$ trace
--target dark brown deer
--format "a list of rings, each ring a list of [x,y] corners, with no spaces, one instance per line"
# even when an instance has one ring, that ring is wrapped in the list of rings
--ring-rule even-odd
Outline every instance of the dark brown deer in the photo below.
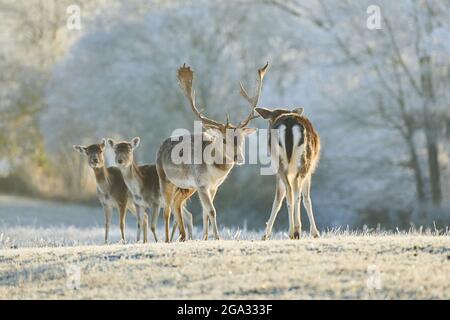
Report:
[[[105,220],[105,242],[107,242],[109,237],[109,230],[113,208],[117,208],[119,212],[119,223],[122,241],[126,242],[125,233],[125,221],[127,209],[129,209],[135,215],[135,208],[130,194],[120,171],[117,167],[106,167],[104,158],[105,140],[104,138],[100,144],[93,144],[88,146],[74,145],[73,148],[80,153],[86,155],[88,158],[88,163],[94,172],[97,184],[97,192],[98,198],[104,210]],[[137,239],[139,242],[139,234]]]
[[[278,109],[270,110],[263,108],[256,108],[255,111],[269,122],[269,148],[271,152],[272,161],[275,161],[278,165],[275,196],[270,217],[263,238],[264,241],[270,237],[275,219],[285,196],[287,196],[287,200],[289,215],[289,234],[291,239],[298,239],[301,234],[301,200],[303,194],[303,199],[310,223],[310,232],[313,237],[320,237],[314,219],[310,194],[312,176],[317,166],[320,156],[320,138],[310,121],[303,114],[303,108],[299,108],[291,110],[285,109]]]
[[[212,225],[215,239],[220,239],[216,219],[216,210],[213,203],[218,188],[226,179],[235,164],[240,165],[244,163],[243,143],[246,136],[252,133],[257,129],[246,127],[254,117],[254,109],[257,105],[261,90],[263,78],[267,69],[268,63],[262,68],[258,70],[258,84],[255,97],[249,97],[241,84],[241,93],[251,105],[250,113],[243,121],[236,125],[231,124],[228,120],[224,123],[208,118],[196,108],[195,94],[192,88],[194,76],[193,70],[184,65],[178,70],[179,83],[190,104],[191,109],[195,115],[202,123],[203,128],[208,131],[197,136],[193,134],[179,137],[176,142],[173,138],[166,139],[159,148],[157,155],[157,169],[160,179],[161,191],[166,204],[164,212],[166,241],[169,242],[169,225],[172,206],[175,211],[176,220],[180,230],[181,240],[185,240],[185,234],[182,209],[186,200],[197,191],[203,208],[203,239],[208,239],[208,226],[210,221]],[[179,144],[186,141],[193,141],[186,153],[195,155],[197,151],[203,154],[212,145],[216,145],[213,161],[206,161],[203,157],[197,161],[177,163],[172,156],[179,153]],[[201,142],[199,146],[201,150],[195,150],[196,140]]]

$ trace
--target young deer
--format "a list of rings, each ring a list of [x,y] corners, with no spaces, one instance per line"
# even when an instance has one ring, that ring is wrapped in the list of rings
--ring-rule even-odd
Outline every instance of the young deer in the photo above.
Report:
[[[151,212],[151,228],[155,241],[157,241],[156,226],[161,204],[161,196],[159,179],[155,165],[144,165],[138,166],[134,160],[134,151],[138,146],[140,142],[140,137],[135,137],[129,142],[126,141],[116,142],[108,138],[108,143],[113,149],[115,153],[115,160],[123,176],[125,183],[132,195],[136,208],[138,220],[142,221],[141,210],[144,212],[144,219],[143,223],[144,233],[144,242],[147,242],[147,230],[148,226],[147,217]],[[193,220],[192,215],[188,210],[183,207],[183,213],[189,222],[188,226],[189,238],[192,239]],[[176,225],[173,226],[175,230]]]
[[[301,232],[301,199],[302,195],[310,223],[310,232],[313,237],[319,237],[320,235],[315,224],[310,195],[311,179],[320,157],[320,138],[309,120],[303,114],[303,108],[298,108],[293,110],[281,109],[270,110],[263,108],[255,108],[256,112],[269,122],[269,129],[271,129],[269,137],[269,149],[271,150],[271,143],[276,144],[275,147],[276,154],[271,154],[272,160],[278,163],[275,198],[273,204],[271,214],[262,240],[268,239],[272,231],[273,224],[277,214],[280,209],[283,199],[287,194],[287,199],[289,215],[289,234],[291,239],[299,239]],[[272,129],[277,130],[277,137],[272,136]]]
[[[230,124],[228,120],[225,124],[208,118],[198,111],[195,102],[195,94],[192,89],[192,84],[194,75],[192,70],[184,65],[178,71],[179,83],[189,101],[193,113],[201,120],[203,128],[209,131],[198,135],[188,135],[179,137],[179,142],[170,137],[164,141],[157,152],[157,169],[160,180],[161,191],[166,204],[164,212],[166,241],[169,242],[169,225],[172,205],[175,211],[176,220],[180,230],[181,240],[185,240],[185,232],[183,218],[181,210],[186,200],[197,191],[203,208],[203,239],[207,241],[209,220],[211,221],[215,239],[220,239],[216,219],[216,210],[213,203],[218,188],[224,181],[235,164],[240,165],[244,163],[243,144],[246,136],[252,133],[257,129],[246,127],[252,119],[256,117],[254,113],[261,91],[262,81],[268,66],[268,64],[258,70],[259,79],[255,97],[249,97],[241,84],[241,93],[251,105],[251,111],[247,118],[237,125]],[[220,145],[215,150],[214,161],[204,161],[203,157],[197,161],[188,161],[180,163],[172,158],[172,154],[177,154],[178,144],[184,141],[193,142],[194,148],[191,143],[187,153],[195,154],[199,151],[203,154],[206,149],[212,144]],[[198,146],[201,150],[195,150],[196,138],[201,141]]]
[[[135,208],[130,194],[119,169],[115,167],[105,167],[104,154],[105,144],[105,140],[104,138],[100,144],[93,144],[88,146],[76,145],[72,146],[75,150],[88,156],[88,163],[94,172],[97,184],[97,192],[99,200],[104,210],[105,220],[105,242],[108,241],[111,217],[113,208],[117,208],[119,212],[119,222],[122,242],[125,242],[125,226],[126,210],[129,209],[134,215],[135,211]]]

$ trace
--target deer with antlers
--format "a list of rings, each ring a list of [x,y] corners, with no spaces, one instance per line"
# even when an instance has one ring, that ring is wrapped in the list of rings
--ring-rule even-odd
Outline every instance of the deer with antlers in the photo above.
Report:
[[[236,125],[231,124],[229,119],[224,123],[209,118],[197,109],[195,98],[195,93],[192,89],[194,74],[190,67],[183,65],[178,71],[178,78],[180,86],[187,97],[194,115],[201,121],[204,131],[200,134],[193,134],[164,140],[157,153],[157,170],[160,180],[161,192],[166,204],[164,213],[166,241],[169,242],[169,228],[171,208],[174,210],[182,241],[186,238],[181,207],[197,191],[199,196],[203,210],[203,239],[208,240],[208,226],[211,221],[215,239],[220,239],[216,219],[216,210],[213,203],[217,190],[227,177],[235,164],[240,165],[244,163],[244,138],[257,130],[246,126],[256,117],[254,113],[261,91],[263,79],[269,64],[258,70],[258,82],[255,96],[250,98],[241,83],[241,94],[251,105],[250,113],[243,121]],[[179,162],[175,160],[176,156],[190,154],[190,161]],[[189,142],[189,149],[180,151],[180,144],[184,141],[193,142],[193,146]],[[211,161],[207,161],[203,156],[207,150],[213,150]],[[201,142],[198,144],[200,150],[195,150],[196,140]]]
[[[272,160],[278,164],[275,196],[270,217],[267,223],[263,239],[264,240],[268,239],[271,233],[274,222],[285,196],[287,200],[289,215],[289,235],[291,239],[296,239],[300,238],[301,230],[301,218],[300,213],[302,196],[310,223],[310,232],[313,237],[320,237],[314,219],[310,194],[312,176],[316,168],[320,155],[320,138],[310,121],[303,114],[304,108],[297,108],[292,110],[284,109],[277,109],[271,110],[264,108],[256,108],[255,111],[269,122],[269,149],[271,153]]]

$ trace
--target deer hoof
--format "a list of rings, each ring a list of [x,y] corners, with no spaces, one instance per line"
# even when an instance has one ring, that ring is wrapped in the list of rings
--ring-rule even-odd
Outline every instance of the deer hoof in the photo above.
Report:
[[[293,240],[294,239],[300,239],[300,235],[299,231],[295,231],[294,234]]]
[[[319,231],[315,230],[313,231],[311,231],[311,236],[314,238],[320,238],[320,234]]]

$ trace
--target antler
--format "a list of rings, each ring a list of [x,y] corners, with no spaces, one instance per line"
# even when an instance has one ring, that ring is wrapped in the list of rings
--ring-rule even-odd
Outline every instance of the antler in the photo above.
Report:
[[[190,67],[183,63],[183,66],[178,69],[178,76],[179,84],[188,99],[190,103],[191,108],[194,113],[202,122],[205,126],[212,127],[220,129],[224,127],[225,125],[217,121],[210,119],[205,116],[196,108],[195,97],[195,91],[192,90],[192,85],[194,77],[194,74]]]
[[[254,110],[256,107],[258,103],[261,92],[263,79],[268,68],[269,64],[267,61],[266,65],[258,70],[258,81],[257,86],[256,93],[254,97],[250,97],[247,93],[243,86],[242,81],[240,84],[240,92],[243,97],[248,101],[251,107],[251,111],[247,118],[240,123],[238,127],[242,128],[246,126],[251,120],[258,117],[257,115],[254,115]]]

